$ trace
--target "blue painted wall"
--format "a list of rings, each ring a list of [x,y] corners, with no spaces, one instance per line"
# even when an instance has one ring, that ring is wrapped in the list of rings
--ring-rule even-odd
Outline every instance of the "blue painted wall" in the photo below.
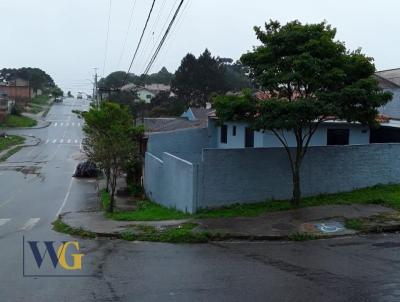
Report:
[[[380,108],[380,112],[383,114],[393,118],[400,119],[400,88],[396,88],[398,89],[384,89],[393,93],[393,97],[392,101],[391,101],[384,106]]]

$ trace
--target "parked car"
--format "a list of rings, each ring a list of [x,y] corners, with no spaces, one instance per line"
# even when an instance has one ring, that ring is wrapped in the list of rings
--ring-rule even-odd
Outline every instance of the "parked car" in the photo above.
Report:
[[[58,103],[63,102],[63,98],[61,97],[56,97],[54,101],[54,102]]]
[[[78,164],[78,166],[77,166],[74,174],[73,177],[79,177],[86,178],[97,177],[100,173],[99,169],[98,169],[96,164],[93,162],[88,160]]]

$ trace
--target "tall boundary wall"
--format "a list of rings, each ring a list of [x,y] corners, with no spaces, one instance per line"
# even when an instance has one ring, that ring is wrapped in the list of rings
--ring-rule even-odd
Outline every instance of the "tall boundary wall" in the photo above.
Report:
[[[250,148],[248,149],[204,149],[199,162],[191,162],[183,159],[171,153],[165,152],[159,158],[150,153],[146,153],[145,176],[145,186],[146,192],[150,199],[163,205],[191,213],[201,208],[208,208],[224,206],[239,203],[251,203],[277,199],[290,199],[292,192],[292,176],[288,156],[283,148]],[[338,193],[380,184],[400,183],[400,144],[371,144],[369,145],[335,146],[310,147],[302,165],[301,176],[301,187],[303,196],[310,196],[325,193]]]

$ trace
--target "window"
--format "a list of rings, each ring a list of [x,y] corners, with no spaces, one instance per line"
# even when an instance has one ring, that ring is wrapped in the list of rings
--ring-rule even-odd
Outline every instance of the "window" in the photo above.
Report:
[[[248,148],[253,148],[254,146],[254,130],[253,130],[250,128],[246,127],[245,130],[245,147]]]
[[[233,126],[232,131],[232,136],[236,136],[236,126]]]
[[[220,139],[221,143],[225,143],[226,145],[227,141],[227,135],[228,129],[227,125],[222,125],[221,128],[221,132]]]
[[[349,129],[328,129],[327,132],[327,145],[348,145],[349,143]]]
[[[147,99],[151,99],[152,97],[153,96],[149,94],[145,97],[147,97]]]

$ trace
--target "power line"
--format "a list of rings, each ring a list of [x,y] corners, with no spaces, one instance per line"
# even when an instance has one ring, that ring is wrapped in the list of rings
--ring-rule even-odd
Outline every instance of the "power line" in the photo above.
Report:
[[[123,87],[127,79],[129,73],[132,67],[133,63],[135,59],[140,46],[146,29],[154,7],[155,3],[156,0],[153,0],[152,5],[149,12],[147,17],[146,22],[141,35],[137,46],[134,54],[127,72],[123,81],[122,85]]]
[[[144,75],[147,75],[154,62],[158,55],[160,51],[160,50],[164,43],[170,31],[172,26],[175,21],[178,14],[184,2],[184,0],[181,0],[181,1],[175,12],[173,17],[170,22],[166,31],[157,48],[144,73]]]
[[[111,17],[112,4],[112,0],[109,0],[109,9],[108,22],[106,38],[105,47],[105,51],[103,65],[103,76],[105,76],[105,69],[108,52],[109,36],[110,29]]]
[[[164,50],[160,58],[164,58],[167,54],[169,50],[168,46],[171,36],[172,36],[180,30],[184,17],[185,17],[188,10],[192,3],[190,0],[187,0],[185,5],[182,9],[182,11],[178,17],[174,27],[172,28],[171,32],[168,36],[165,43],[165,47],[162,49]]]
[[[128,26],[125,37],[123,45],[120,56],[118,62],[118,68],[119,68],[122,58],[124,54],[128,38],[133,19],[134,11],[136,4],[137,0],[134,0],[132,7],[130,16]]]
[[[175,1],[169,12],[167,17],[157,37],[156,41],[160,40],[161,37],[166,27],[175,7],[178,2],[178,0],[175,0]],[[158,45],[154,44],[146,59],[142,61],[145,63],[142,66],[141,70],[144,70],[147,65],[147,63],[151,58],[153,53],[157,46]]]

